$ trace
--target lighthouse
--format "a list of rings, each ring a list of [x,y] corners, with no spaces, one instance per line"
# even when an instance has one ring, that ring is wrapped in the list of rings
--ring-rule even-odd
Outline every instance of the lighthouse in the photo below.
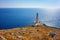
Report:
[[[34,26],[38,26],[42,25],[40,22],[38,17],[39,17],[38,13],[36,13],[36,20],[34,22]]]

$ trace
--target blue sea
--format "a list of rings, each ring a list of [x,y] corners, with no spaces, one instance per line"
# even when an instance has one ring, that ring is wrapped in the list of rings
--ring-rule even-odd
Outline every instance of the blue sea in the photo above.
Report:
[[[58,10],[54,9],[56,10],[50,9],[46,10],[42,8],[0,8],[0,29],[5,29],[16,28],[20,27],[19,28],[28,26],[33,24],[35,20],[37,11],[39,15],[39,21],[42,23],[47,25],[48,26],[59,28],[60,28],[60,9],[56,9]]]

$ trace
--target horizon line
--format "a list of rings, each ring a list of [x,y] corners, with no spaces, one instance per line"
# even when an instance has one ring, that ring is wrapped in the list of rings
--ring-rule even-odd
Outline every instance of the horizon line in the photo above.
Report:
[[[35,8],[39,9],[41,8],[35,7],[0,7],[1,8]],[[59,7],[57,8],[43,8],[42,6],[42,9],[60,9]]]

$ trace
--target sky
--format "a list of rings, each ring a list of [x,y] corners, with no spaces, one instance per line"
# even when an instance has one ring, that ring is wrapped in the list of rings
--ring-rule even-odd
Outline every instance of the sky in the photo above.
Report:
[[[60,0],[0,0],[0,8],[60,8]]]

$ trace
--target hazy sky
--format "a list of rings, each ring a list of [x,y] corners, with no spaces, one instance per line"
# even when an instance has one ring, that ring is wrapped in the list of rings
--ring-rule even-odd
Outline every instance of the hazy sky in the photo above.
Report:
[[[0,0],[0,8],[60,8],[60,0]]]

